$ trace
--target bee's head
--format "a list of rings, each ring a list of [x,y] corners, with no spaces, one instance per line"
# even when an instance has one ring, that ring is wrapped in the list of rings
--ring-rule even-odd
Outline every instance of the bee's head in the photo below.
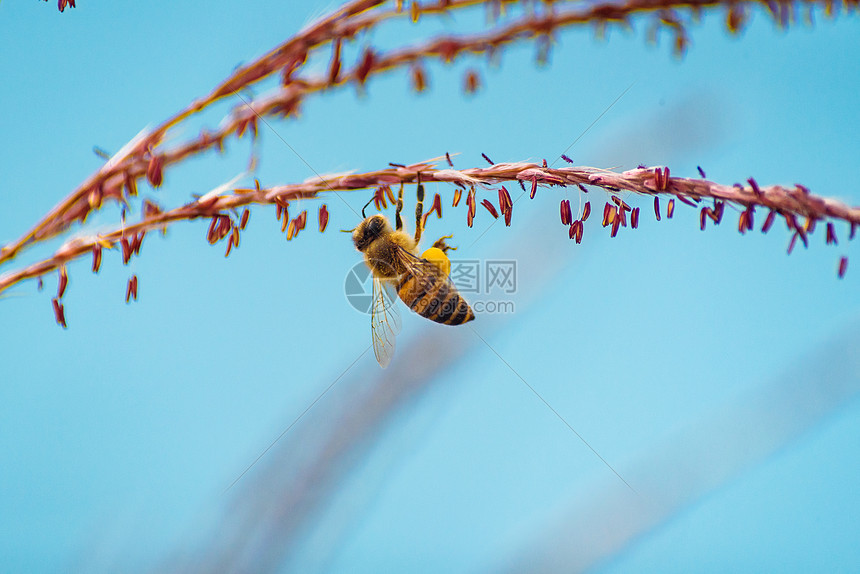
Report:
[[[377,214],[363,220],[355,229],[352,234],[353,240],[357,249],[363,252],[375,240],[384,234],[393,232],[391,226],[387,219],[382,214]]]

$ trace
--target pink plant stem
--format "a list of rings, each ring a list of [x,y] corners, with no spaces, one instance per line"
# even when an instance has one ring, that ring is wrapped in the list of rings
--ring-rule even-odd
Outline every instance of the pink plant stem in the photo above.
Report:
[[[860,208],[848,206],[836,200],[811,194],[804,186],[759,186],[723,185],[703,179],[672,177],[660,184],[666,188],[658,192],[657,178],[662,168],[642,168],[621,172],[585,167],[546,168],[534,163],[500,163],[489,166],[461,170],[437,169],[431,161],[391,168],[359,174],[325,177],[317,181],[258,189],[237,188],[231,193],[220,195],[208,194],[183,206],[168,211],[151,213],[137,223],[127,224],[97,236],[75,238],[65,243],[50,257],[21,269],[0,276],[0,292],[26,279],[38,277],[82,256],[89,255],[97,245],[110,250],[124,239],[142,232],[163,229],[175,222],[224,215],[227,211],[252,204],[285,204],[293,200],[316,197],[320,194],[373,189],[380,186],[416,182],[419,172],[422,182],[445,182],[464,187],[487,186],[510,181],[536,182],[541,186],[572,186],[583,184],[602,188],[611,192],[628,192],[651,196],[666,195],[681,198],[692,203],[707,199],[734,204],[745,209],[760,207],[772,210],[798,226],[798,219],[842,221],[853,226],[860,225]]]
[[[305,96],[354,81],[362,85],[370,75],[415,65],[425,58],[438,58],[449,64],[461,53],[496,53],[502,46],[516,41],[536,39],[547,44],[556,30],[572,25],[618,23],[626,25],[634,14],[655,12],[657,25],[671,29],[676,36],[676,50],[683,52],[686,41],[685,23],[676,9],[698,10],[722,6],[730,10],[729,29],[735,33],[741,25],[747,7],[758,3],[769,9],[774,20],[783,27],[791,21],[793,2],[782,0],[747,2],[729,2],[725,0],[630,0],[625,3],[600,3],[581,8],[540,12],[530,8],[494,31],[471,35],[465,34],[434,38],[412,47],[395,50],[385,56],[368,57],[373,51],[367,47],[364,58],[349,71],[309,80],[301,79],[294,75],[306,62],[309,52],[352,37],[389,19],[405,17],[405,13],[382,7],[382,0],[354,0],[308,27],[260,58],[237,70],[211,92],[128,145],[124,153],[98,170],[53,209],[25,235],[0,249],[0,264],[13,258],[26,246],[55,236],[65,231],[74,223],[84,221],[91,211],[100,208],[104,199],[125,202],[139,178],[149,174],[153,162],[159,162],[158,179],[150,182],[158,186],[163,169],[214,147],[221,148],[229,135],[241,136],[248,128],[255,134],[259,116],[292,116]],[[193,140],[169,150],[157,152],[169,130],[212,104],[268,77],[282,71],[282,88],[273,95],[238,106],[225,126],[212,133],[203,132]],[[478,0],[441,0],[418,7],[413,19],[423,14],[441,13],[481,4]],[[823,2],[826,13],[833,14],[833,2]],[[843,3],[850,12],[858,0],[847,0]],[[809,1],[806,6],[818,5]]]

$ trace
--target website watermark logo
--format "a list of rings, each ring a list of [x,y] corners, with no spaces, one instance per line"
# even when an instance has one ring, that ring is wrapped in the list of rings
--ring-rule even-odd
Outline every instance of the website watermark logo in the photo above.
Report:
[[[476,314],[489,313],[515,313],[515,304],[511,296],[517,292],[517,260],[507,260],[451,259],[450,279],[459,292],[468,302]],[[359,312],[367,314],[372,313],[373,297],[373,277],[371,271],[364,262],[359,262],[348,271],[344,283],[344,293],[349,304]]]

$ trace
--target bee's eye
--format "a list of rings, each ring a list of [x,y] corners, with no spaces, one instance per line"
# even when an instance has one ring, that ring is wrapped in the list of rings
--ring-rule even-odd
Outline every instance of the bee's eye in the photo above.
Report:
[[[384,228],[384,220],[381,218],[372,218],[368,223],[368,229],[371,234],[375,237],[381,235]]]

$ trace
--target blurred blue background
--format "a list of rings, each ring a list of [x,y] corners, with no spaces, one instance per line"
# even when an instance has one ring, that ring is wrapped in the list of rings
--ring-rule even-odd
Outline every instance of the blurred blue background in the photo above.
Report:
[[[515,204],[512,227],[495,224],[481,207],[474,228],[465,227],[465,203],[451,209],[452,187],[432,184],[427,194],[441,193],[445,218],[428,222],[427,238],[453,233],[460,259],[513,259],[518,267],[514,314],[484,314],[468,327],[449,329],[407,314],[393,365],[383,373],[372,358],[369,319],[352,308],[343,294],[345,275],[360,258],[345,233],[358,219],[334,194],[306,203],[312,225],[288,244],[271,208],[254,208],[240,248],[228,258],[205,242],[207,221],[183,223],[147,237],[140,255],[124,268],[117,253],[106,253],[100,274],[92,275],[88,258],[71,265],[65,303],[68,331],[55,325],[50,300],[56,288],[55,275],[14,288],[0,305],[0,570],[7,572],[230,569],[315,572],[577,570],[608,572],[859,571],[860,451],[858,253],[838,224],[839,247],[825,246],[821,225],[808,248],[785,255],[789,237],[780,221],[768,235],[736,233],[737,214],[729,209],[721,227],[699,231],[697,211],[678,203],[674,219],[654,222],[650,199],[625,198],[643,211],[640,228],[610,239],[593,214],[581,245],[574,245],[557,219],[560,198],[601,211],[605,193],[553,188]],[[505,49],[498,67],[466,57],[447,68],[428,62],[429,91],[414,95],[405,71],[372,78],[363,96],[351,86],[307,100],[299,120],[270,122],[300,157],[262,126],[258,177],[264,186],[301,181],[322,173],[372,170],[453,153],[457,168],[485,165],[481,152],[498,162],[572,157],[576,165],[628,169],[640,164],[669,164],[673,175],[695,177],[699,165],[717,182],[802,183],[816,193],[860,204],[854,169],[860,149],[858,22],[856,14],[778,29],[758,10],[740,37],[725,33],[723,12],[708,13],[690,29],[692,45],[683,60],[673,57],[668,35],[656,46],[646,43],[647,18],[635,19],[632,32],[611,27],[602,41],[587,27],[559,33],[549,67],[536,67],[534,44]],[[267,51],[337,4],[192,1],[182,2],[92,3],[58,14],[55,3],[3,2],[0,6],[0,242],[14,240],[103,163],[92,146],[114,152],[146,126],[156,124],[211,89],[237,66]],[[162,188],[143,192],[165,206],[177,206],[244,171],[251,146],[246,138],[168,171]],[[347,47],[347,62],[368,41],[385,48],[442,30],[479,28],[485,13],[478,9],[453,17],[391,24]],[[173,137],[177,143],[218,122],[235,102],[218,104]],[[462,95],[463,71],[479,67],[484,85],[474,97]],[[312,409],[230,489],[229,485],[313,403]],[[116,207],[87,222],[88,234],[118,219]],[[324,201],[332,214],[327,232],[315,231],[316,209]],[[124,304],[126,279],[139,275],[139,302]],[[358,211],[370,195],[361,191],[338,196]],[[59,242],[25,252],[20,264],[51,253]],[[844,280],[835,276],[842,255],[852,260]]]

